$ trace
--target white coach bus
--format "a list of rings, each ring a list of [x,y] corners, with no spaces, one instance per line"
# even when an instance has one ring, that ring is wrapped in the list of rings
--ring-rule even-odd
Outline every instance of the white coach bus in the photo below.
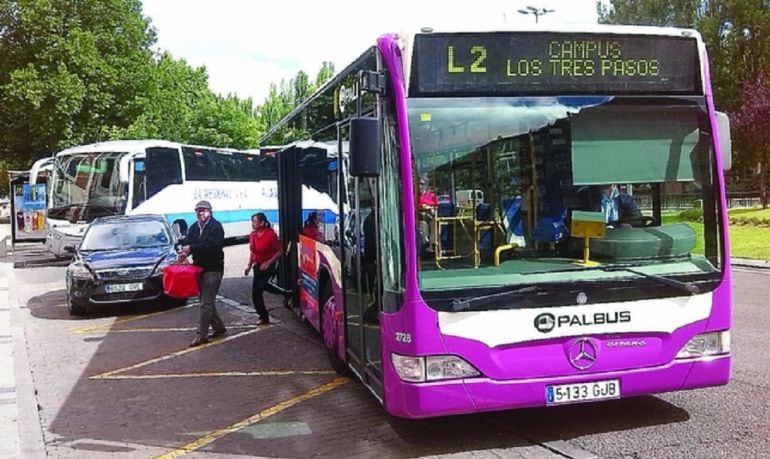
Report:
[[[78,243],[87,224],[97,217],[125,214],[161,214],[181,232],[185,232],[188,222],[194,221],[194,203],[204,198],[212,203],[215,217],[224,225],[226,239],[244,237],[251,231],[250,216],[256,212],[263,212],[273,220],[277,220],[277,165],[274,157],[253,152],[202,146],[188,145],[159,140],[129,140],[104,142],[72,147],[56,153],[53,157],[53,169],[50,182],[46,226],[46,246],[55,256],[65,256]],[[30,180],[35,181],[37,171],[32,167]]]

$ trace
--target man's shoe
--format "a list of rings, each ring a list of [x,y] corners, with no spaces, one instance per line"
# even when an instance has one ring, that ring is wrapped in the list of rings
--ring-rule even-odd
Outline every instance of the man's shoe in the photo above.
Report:
[[[220,330],[215,330],[211,332],[208,336],[208,338],[209,340],[225,335],[227,331],[226,329],[222,329]]]
[[[269,319],[259,319],[257,323],[257,325],[269,325],[270,323]]]
[[[208,339],[199,337],[196,337],[189,345],[189,347],[195,347],[203,345],[209,343]]]

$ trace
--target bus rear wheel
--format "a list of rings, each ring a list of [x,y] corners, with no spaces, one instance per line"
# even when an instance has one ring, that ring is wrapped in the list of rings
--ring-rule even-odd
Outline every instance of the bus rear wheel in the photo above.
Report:
[[[339,332],[341,321],[341,316],[337,310],[335,297],[332,293],[330,283],[326,282],[321,301],[322,312],[321,313],[321,333],[327,353],[328,358],[332,367],[338,374],[343,375],[347,374],[347,367],[346,363],[339,355],[341,339]]]

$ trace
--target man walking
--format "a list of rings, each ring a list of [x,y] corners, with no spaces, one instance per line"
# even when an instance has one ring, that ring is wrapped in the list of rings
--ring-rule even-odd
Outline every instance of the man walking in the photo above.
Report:
[[[196,221],[189,229],[179,253],[180,262],[192,254],[194,265],[204,268],[199,278],[200,300],[200,313],[199,324],[196,337],[189,345],[193,347],[208,343],[209,339],[226,334],[226,328],[216,309],[215,300],[219,290],[223,276],[224,266],[224,231],[221,223],[211,215],[212,207],[209,201],[203,200],[195,205]],[[212,333],[207,334],[211,325]]]

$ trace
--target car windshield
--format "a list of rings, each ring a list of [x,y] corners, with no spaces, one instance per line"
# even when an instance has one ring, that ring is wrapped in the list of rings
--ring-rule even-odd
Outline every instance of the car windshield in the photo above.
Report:
[[[126,250],[168,246],[172,240],[167,227],[162,221],[137,221],[133,222],[121,221],[114,222],[98,222],[89,226],[80,245],[80,251]]]
[[[718,200],[710,127],[703,97],[540,97],[536,98],[450,98],[410,99],[408,108],[419,252],[419,282],[424,292],[461,288],[501,289],[524,285],[593,281],[667,278],[684,281],[698,279],[714,283],[720,274]]]

